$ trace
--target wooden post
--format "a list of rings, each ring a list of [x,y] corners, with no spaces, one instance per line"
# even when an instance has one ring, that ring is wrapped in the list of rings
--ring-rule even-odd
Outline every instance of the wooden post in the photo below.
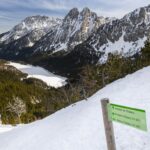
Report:
[[[107,145],[108,150],[116,150],[115,139],[114,134],[113,125],[111,121],[109,121],[108,116],[107,103],[108,105],[109,101],[108,99],[102,99],[101,102],[103,117],[104,125],[105,129],[105,133],[106,137]]]

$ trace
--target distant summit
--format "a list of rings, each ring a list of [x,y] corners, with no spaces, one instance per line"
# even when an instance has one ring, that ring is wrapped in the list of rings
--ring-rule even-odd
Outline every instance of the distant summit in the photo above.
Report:
[[[0,36],[0,47],[2,47],[7,55],[14,56],[14,55],[18,55],[21,51],[23,49],[28,47],[32,47],[38,40],[55,27],[59,25],[62,21],[61,19],[55,18],[57,19],[47,17],[45,16],[41,16],[37,15],[39,16],[33,16],[25,18],[22,22],[17,25],[12,29],[8,32],[3,34],[3,36]]]

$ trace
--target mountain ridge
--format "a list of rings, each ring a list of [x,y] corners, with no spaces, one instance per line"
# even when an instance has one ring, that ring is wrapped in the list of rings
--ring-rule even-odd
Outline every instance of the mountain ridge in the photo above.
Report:
[[[53,27],[44,35],[32,45],[32,42],[30,47],[24,47],[24,38],[18,40],[18,45],[13,42],[9,44],[0,44],[0,58],[23,60],[28,62],[32,64],[41,65],[57,72],[59,69],[66,70],[68,69],[63,69],[63,64],[68,68],[72,69],[78,67],[80,67],[85,64],[94,64],[98,63],[102,64],[106,62],[108,57],[109,53],[117,53],[124,57],[128,57],[133,56],[140,53],[140,51],[150,34],[150,5],[139,8],[129,13],[120,19],[115,19],[100,17],[95,13],[88,8],[84,8],[81,12],[76,8],[71,9],[61,22],[56,26]],[[34,31],[36,36],[39,34]],[[34,34],[30,34],[32,38]],[[30,35],[27,35],[26,40]]]
[[[57,18],[55,19],[44,16],[33,16],[25,18],[21,23],[17,25],[11,30],[6,33],[0,35],[0,43],[2,48],[7,50],[10,49],[17,49],[18,46],[19,48],[18,53],[20,53],[20,50],[27,47],[33,47],[33,51],[54,51],[54,50],[58,51],[67,48],[65,49],[70,49],[71,46],[73,48],[72,49],[77,45],[81,43],[87,39],[92,33],[95,30],[102,24],[109,21],[109,18],[99,17],[98,17],[96,13],[92,12],[89,8],[85,8],[81,11],[80,11],[76,8],[72,8],[68,13],[64,18],[65,19],[59,19]],[[18,42],[22,44],[17,44]]]
[[[36,42],[50,30],[51,30],[56,26],[61,23],[61,20],[57,18],[56,19],[52,18],[51,18],[44,16],[36,15],[38,16],[33,16],[25,18],[22,22],[17,25],[12,29],[4,34],[0,39],[0,44],[2,45],[3,49],[7,50],[11,49],[15,49],[17,51],[13,53],[15,54],[13,55],[17,55],[21,49],[28,47],[32,47],[35,43]]]
[[[77,45],[81,43],[87,39],[92,33],[95,30],[102,24],[106,22],[106,19],[103,17],[99,18],[96,13],[92,12],[89,8],[85,8],[81,11],[80,11],[76,8],[74,8],[69,11],[69,12],[65,17],[63,20],[62,24],[54,31],[52,33],[48,33],[47,36],[44,37],[44,39],[39,40],[33,49],[35,49],[35,51],[51,51],[49,52],[72,49]],[[43,45],[40,43],[44,43]]]
[[[87,43],[91,45],[95,51],[100,51],[98,52],[104,53],[104,57],[101,59],[105,59],[107,60],[108,53],[112,53],[117,51],[117,52],[122,54],[124,56],[132,56],[137,53],[140,52],[141,48],[143,47],[145,42],[150,35],[150,5],[146,6],[148,7],[142,7],[135,10],[124,16],[123,18],[114,20],[103,25],[99,27],[99,28],[95,34],[87,40]]]

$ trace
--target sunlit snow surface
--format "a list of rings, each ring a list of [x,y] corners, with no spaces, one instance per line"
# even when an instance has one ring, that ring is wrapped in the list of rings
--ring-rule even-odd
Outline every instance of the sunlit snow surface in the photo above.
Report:
[[[100,47],[99,51],[104,52],[106,53],[99,59],[100,64],[101,63],[102,64],[106,62],[108,58],[108,54],[111,53],[117,53],[122,55],[123,56],[127,57],[132,56],[137,53],[141,51],[141,48],[143,48],[146,40],[147,40],[147,37],[139,38],[137,41],[133,42],[125,42],[124,39],[124,34],[126,33],[123,33],[123,34],[120,38],[119,40],[114,43],[113,43],[109,41],[108,42],[108,43],[103,45],[103,46]]]
[[[16,127],[14,127],[10,125],[0,125],[0,134],[6,132],[10,131],[15,128]]]
[[[53,74],[41,67],[29,65],[25,65],[17,63],[11,62],[7,65],[10,65],[15,67],[19,70],[24,73],[26,73],[29,75],[26,77],[30,78],[31,77],[39,79],[46,83],[49,86],[54,87],[56,88],[61,87],[65,85],[66,85],[66,79],[67,78],[56,75]]]
[[[144,132],[134,128],[114,122],[114,128],[116,144],[117,150],[150,150],[150,67],[147,67],[131,75],[129,75],[122,79],[116,81],[111,84],[100,90],[86,101],[84,100],[66,108],[61,110],[50,116],[40,121],[35,122],[18,128],[16,128],[11,131],[1,134],[0,135],[0,150],[64,150],[107,150],[103,123],[101,106],[100,101],[103,98],[109,98],[111,103],[119,104],[131,107],[138,108],[146,110],[147,120],[148,132]]]

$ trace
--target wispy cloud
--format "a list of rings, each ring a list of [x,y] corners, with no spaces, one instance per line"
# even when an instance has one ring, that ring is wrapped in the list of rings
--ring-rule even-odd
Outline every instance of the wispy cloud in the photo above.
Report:
[[[5,16],[1,16],[0,14],[0,19],[5,20],[12,20],[12,17]]]
[[[88,7],[94,11],[98,13],[98,15],[110,16],[121,17],[127,13],[135,9],[136,8],[144,6],[150,4],[150,0],[136,0],[136,2],[132,0],[0,0],[0,32],[3,32],[14,26],[16,24],[25,18],[25,17],[33,15],[39,15],[37,14],[44,15],[58,17],[63,17],[70,9],[74,7],[78,7],[80,10],[84,7]]]

